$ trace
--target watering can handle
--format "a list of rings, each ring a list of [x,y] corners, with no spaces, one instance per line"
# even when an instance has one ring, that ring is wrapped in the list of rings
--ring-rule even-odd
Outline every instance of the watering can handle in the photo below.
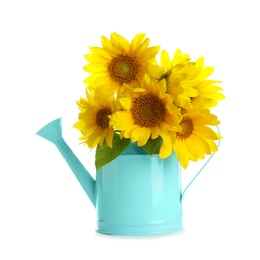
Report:
[[[214,156],[215,152],[208,158],[208,159],[197,173],[193,178],[188,184],[183,191],[180,199],[182,202],[183,198],[183,197],[186,191],[198,176],[202,171],[208,163],[212,158]],[[216,126],[219,134],[220,134],[220,132],[218,126]],[[220,139],[218,142],[218,148],[220,145]]]

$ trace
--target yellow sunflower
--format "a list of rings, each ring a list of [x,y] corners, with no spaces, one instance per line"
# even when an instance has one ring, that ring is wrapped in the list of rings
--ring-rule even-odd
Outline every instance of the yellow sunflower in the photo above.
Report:
[[[177,131],[175,143],[173,144],[173,148],[177,156],[179,161],[183,168],[187,168],[190,160],[195,161],[199,159],[204,159],[204,156],[215,152],[219,149],[213,140],[218,140],[222,137],[218,133],[214,132],[209,126],[215,126],[220,123],[216,116],[210,113],[210,111],[206,109],[194,109],[184,114],[180,125],[182,128],[182,130],[178,132]]]
[[[104,97],[103,95],[95,93],[95,95],[92,95],[86,91],[87,99],[81,98],[77,103],[79,107],[80,111],[78,119],[80,119],[73,126],[80,131],[82,135],[78,140],[84,140],[83,143],[87,144],[89,148],[93,148],[98,145],[102,146],[105,139],[108,146],[112,148],[112,142],[114,134],[114,129],[109,126],[109,115],[113,114],[117,110],[114,103],[113,96],[108,97]]]
[[[202,57],[196,61],[194,68],[194,73],[190,75],[190,79],[194,80],[199,82],[193,87],[198,91],[198,95],[192,100],[193,103],[198,101],[199,102],[206,108],[208,108],[213,107],[217,105],[219,100],[221,100],[225,98],[224,94],[220,92],[220,91],[224,90],[222,88],[216,85],[217,84],[222,82],[217,80],[212,80],[206,79],[214,72],[214,68],[209,66],[205,67],[204,66],[204,58]]]
[[[90,47],[92,54],[86,54],[85,58],[90,63],[83,67],[85,71],[91,74],[87,77],[84,82],[89,84],[94,88],[101,84],[106,87],[114,89],[114,94],[125,82],[130,86],[134,86],[139,83],[140,84],[143,75],[156,68],[155,63],[155,58],[160,48],[160,46],[148,47],[150,40],[142,33],[136,35],[130,43],[122,36],[116,33],[112,33],[110,40],[103,36],[101,37],[102,47]]]
[[[170,97],[166,92],[166,81],[158,81],[146,74],[141,81],[141,88],[136,88],[131,91],[124,97],[119,99],[120,104],[122,105],[123,111],[118,111],[109,117],[111,120],[111,124],[113,128],[121,132],[121,137],[130,138],[132,142],[137,142],[138,146],[144,146],[150,138],[154,139],[160,136],[162,139],[162,145],[159,152],[160,158],[167,158],[172,152],[172,146],[175,138],[174,134],[182,128],[179,125],[181,118],[180,110],[172,104],[172,101]]]
[[[196,62],[191,62],[188,54],[183,55],[179,49],[177,49],[174,56],[171,61],[169,54],[164,50],[161,54],[161,65],[164,74],[159,78],[160,80],[164,79],[167,80],[167,92],[173,96],[173,102],[179,107],[190,109],[193,102],[198,102],[206,108],[210,108],[216,105],[218,100],[224,99],[224,95],[219,92],[223,89],[215,85],[215,83],[220,83],[221,81],[207,79],[213,72],[215,68],[208,66],[204,68],[204,57],[199,58]]]
[[[193,74],[194,67],[194,63],[190,63],[190,58],[188,54],[183,55],[181,51],[177,49],[174,56],[172,61],[167,51],[162,51],[161,56],[161,67],[163,68],[164,74],[158,79],[161,80],[165,79],[167,82],[167,91],[173,98],[173,102],[179,107],[188,108],[191,101],[191,97],[194,97],[198,95],[198,91],[194,88],[198,82],[189,78],[189,75]]]

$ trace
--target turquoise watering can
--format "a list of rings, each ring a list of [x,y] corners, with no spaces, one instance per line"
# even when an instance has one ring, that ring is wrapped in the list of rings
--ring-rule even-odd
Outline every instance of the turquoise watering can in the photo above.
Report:
[[[135,143],[131,143],[127,149],[118,157],[114,160],[101,168],[96,172],[96,181],[93,178],[77,158],[62,137],[62,130],[61,117],[42,127],[36,134],[55,144],[58,149],[68,164],[92,203],[96,209],[97,217],[97,232],[104,234],[123,235],[134,235],[138,236],[147,235],[155,235],[175,232],[182,230],[182,201],[184,193],[201,171],[199,171],[182,193],[181,184],[180,165],[174,152],[170,157],[161,160],[158,155],[149,155],[143,149],[138,147]]]

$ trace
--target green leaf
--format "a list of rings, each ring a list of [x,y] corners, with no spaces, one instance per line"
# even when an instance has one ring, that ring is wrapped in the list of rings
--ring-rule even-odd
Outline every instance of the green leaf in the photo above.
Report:
[[[147,151],[150,155],[154,154],[158,154],[162,143],[162,141],[160,137],[159,137],[155,139],[149,138],[147,142],[143,147],[145,151]]]
[[[170,71],[168,71],[162,75],[160,77],[158,80],[159,81],[164,80],[162,79],[168,80],[169,77],[172,73],[171,69]]]
[[[113,144],[112,148],[108,147],[107,143],[105,141],[102,146],[100,146],[98,145],[96,150],[95,161],[96,171],[97,171],[103,166],[110,162],[116,158],[127,148],[130,143],[130,139],[125,138],[121,139],[118,134],[115,134],[113,140]]]

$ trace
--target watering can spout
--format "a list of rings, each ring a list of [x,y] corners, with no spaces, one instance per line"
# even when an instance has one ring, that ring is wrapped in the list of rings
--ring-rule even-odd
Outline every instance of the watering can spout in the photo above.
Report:
[[[72,151],[65,141],[62,136],[62,129],[61,118],[59,118],[49,123],[39,130],[36,134],[49,141],[56,145],[61,154],[64,158],[71,169],[94,206],[96,206],[95,187],[95,181],[88,171],[85,168]]]

